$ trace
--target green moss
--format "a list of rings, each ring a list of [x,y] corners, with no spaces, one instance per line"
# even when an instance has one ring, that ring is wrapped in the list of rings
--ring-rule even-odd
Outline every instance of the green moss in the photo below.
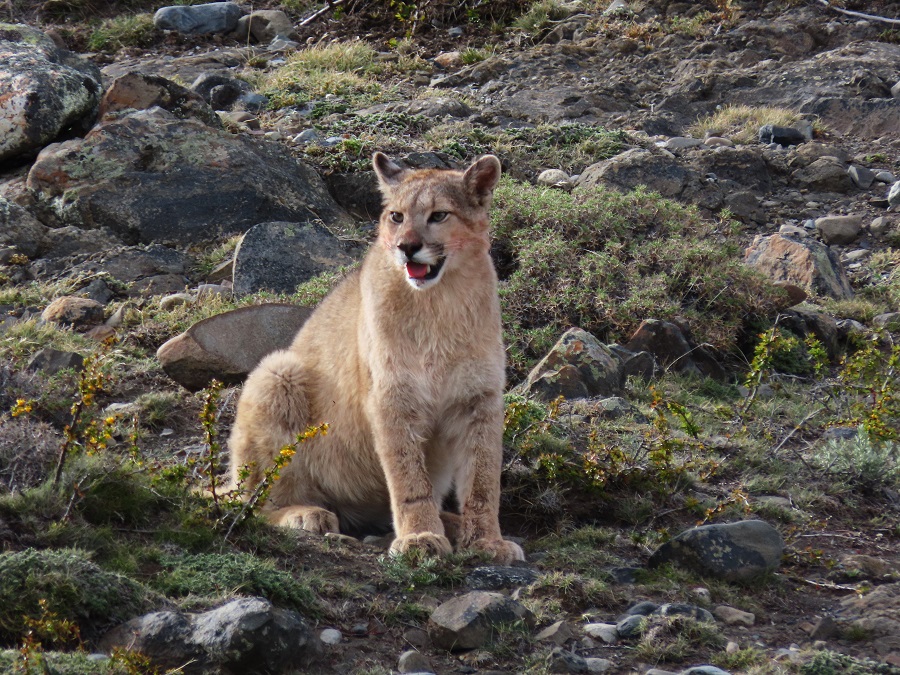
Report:
[[[308,582],[276,567],[274,563],[256,556],[242,553],[212,554],[165,556],[160,561],[165,570],[151,583],[155,588],[169,596],[185,597],[189,595],[202,596],[222,596],[234,593],[263,596],[277,605],[297,610],[307,616],[319,614],[321,610],[316,597]]]
[[[800,668],[801,675],[896,675],[900,671],[897,667],[867,659],[857,659],[850,656],[825,650],[816,652],[811,659]]]
[[[46,599],[48,610],[57,614],[60,618],[77,622],[84,638],[96,637],[111,626],[125,621],[149,609],[159,599],[140,584],[121,575],[108,572],[96,565],[81,551],[70,549],[51,551],[28,549],[20,552],[0,554],[0,642],[10,645],[16,644],[24,633],[26,616],[37,620],[41,614],[38,600]]]

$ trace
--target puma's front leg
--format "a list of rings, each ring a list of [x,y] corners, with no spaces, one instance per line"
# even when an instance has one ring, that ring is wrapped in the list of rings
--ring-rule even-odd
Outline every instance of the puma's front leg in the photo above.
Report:
[[[468,419],[460,440],[465,459],[457,479],[458,498],[462,508],[462,520],[457,547],[487,552],[499,565],[525,559],[521,546],[502,538],[499,522],[500,483],[502,464],[503,402],[499,393],[487,393],[471,401],[467,407]]]
[[[428,430],[427,415],[422,409],[421,399],[409,401],[403,396],[387,394],[379,396],[377,405],[370,408],[373,425],[375,449],[383,468],[389,492],[394,529],[396,536],[389,550],[393,555],[415,550],[431,556],[447,555],[452,552],[452,547],[445,535],[439,509],[427,471],[424,452],[425,435]]]

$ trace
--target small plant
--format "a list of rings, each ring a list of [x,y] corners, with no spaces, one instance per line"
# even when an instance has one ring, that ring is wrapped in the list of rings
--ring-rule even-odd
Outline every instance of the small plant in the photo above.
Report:
[[[741,144],[753,143],[757,141],[759,128],[767,123],[779,126],[793,126],[801,119],[801,115],[789,109],[774,107],[738,105],[729,105],[721,108],[707,118],[698,121],[688,129],[688,133],[697,138],[702,138],[710,133],[727,136],[736,143]]]
[[[572,12],[559,0],[539,0],[531,5],[527,11],[515,19],[512,24],[514,28],[524,32],[533,39],[539,38],[553,23],[569,16]]]
[[[900,484],[900,445],[892,441],[874,438],[864,426],[860,426],[853,438],[840,438],[830,439],[813,454],[812,459],[813,463],[828,473],[840,477],[850,484],[858,487],[865,492],[881,486],[894,488]]]
[[[142,13],[137,15],[127,16],[120,16],[104,20],[92,33],[88,40],[88,50],[95,52],[111,52],[127,47],[146,47],[152,43],[155,31],[152,14]]]
[[[432,586],[445,587],[455,587],[461,585],[465,577],[466,571],[462,564],[470,558],[461,554],[454,554],[440,558],[424,556],[414,550],[397,556],[380,556],[378,562],[383,572],[388,579],[401,585],[407,592],[424,587]]]

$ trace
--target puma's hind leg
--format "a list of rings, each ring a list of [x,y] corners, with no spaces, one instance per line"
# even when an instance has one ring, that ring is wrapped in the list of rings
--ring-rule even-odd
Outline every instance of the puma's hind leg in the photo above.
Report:
[[[295,443],[297,435],[311,424],[311,417],[308,393],[315,384],[312,376],[293,352],[286,350],[269,354],[249,375],[238,403],[236,417],[229,443],[233,486],[241,488],[248,495],[264,480],[265,472],[284,447]],[[263,508],[263,514],[272,524],[323,533],[339,531],[338,516],[327,509],[314,480],[305,469],[306,462],[292,461],[283,468],[270,493],[270,503]]]

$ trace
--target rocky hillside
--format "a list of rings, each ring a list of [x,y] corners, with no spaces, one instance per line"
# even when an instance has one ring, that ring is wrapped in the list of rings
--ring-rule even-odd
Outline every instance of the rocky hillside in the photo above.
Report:
[[[7,0],[0,13],[0,670],[27,673],[580,673],[809,675],[900,673],[900,77],[900,3],[756,0],[460,3],[372,0],[164,5],[143,0]],[[488,151],[500,157],[506,174],[495,194],[493,255],[501,280],[508,373],[502,525],[528,552],[525,566],[499,569],[461,551],[445,561],[387,557],[384,532],[317,537],[269,528],[256,513],[265,496],[222,494],[227,438],[241,381],[264,354],[288,342],[321,298],[357,263],[373,235],[380,202],[369,161],[376,148],[413,167],[460,167]]]

